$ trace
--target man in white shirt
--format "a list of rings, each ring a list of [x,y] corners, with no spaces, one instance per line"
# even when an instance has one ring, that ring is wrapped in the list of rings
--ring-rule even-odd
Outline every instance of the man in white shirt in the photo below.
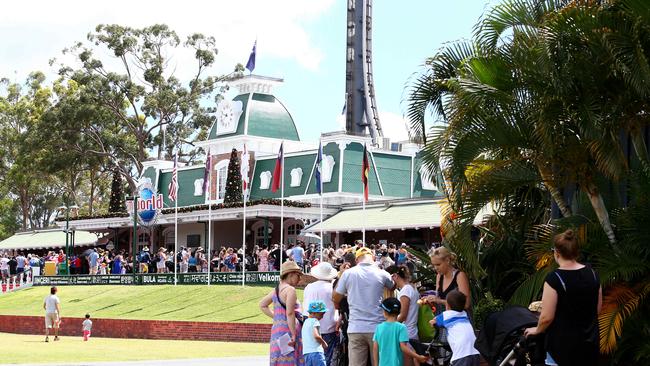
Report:
[[[348,331],[349,342],[348,347],[349,364],[357,366],[367,366],[373,347],[373,337],[376,327],[384,321],[383,312],[381,305],[385,288],[391,290],[396,287],[387,271],[377,268],[372,250],[366,247],[360,247],[355,254],[357,265],[343,273],[333,294],[333,300],[337,308],[343,297],[347,296],[350,312]]]
[[[54,285],[51,289],[51,294],[47,297],[46,297],[44,302],[43,307],[45,311],[45,331],[46,335],[45,342],[49,342],[49,329],[54,327],[54,336],[55,334],[54,342],[59,340],[58,336],[60,321],[60,310],[61,308],[59,299],[56,295],[57,289]]]
[[[308,284],[304,290],[304,295],[303,304],[309,304],[316,301],[321,301],[325,304],[328,311],[324,313],[323,318],[319,320],[321,337],[324,339],[328,346],[325,352],[326,365],[330,365],[334,350],[338,345],[337,325],[338,319],[338,311],[335,310],[332,298],[333,287],[332,282],[337,276],[337,271],[329,262],[323,262],[313,267],[309,274],[319,281]],[[309,316],[306,310],[304,315]],[[307,310],[307,305],[304,309]]]
[[[8,280],[10,274],[9,267],[9,260],[7,257],[6,253],[2,253],[0,257],[0,271],[2,279],[2,283]]]

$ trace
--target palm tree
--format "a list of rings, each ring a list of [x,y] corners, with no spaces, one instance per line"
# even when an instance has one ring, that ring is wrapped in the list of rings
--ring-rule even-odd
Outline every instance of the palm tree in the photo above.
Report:
[[[606,286],[604,311],[600,318],[602,350],[610,353],[619,345],[621,349],[635,348],[635,344],[627,334],[647,334],[647,322],[641,322],[638,315],[648,310],[648,298],[650,293],[647,242],[650,238],[647,228],[647,204],[638,197],[646,197],[650,192],[636,193],[633,206],[612,210],[612,218],[606,207],[602,187],[612,186],[618,190],[622,179],[629,187],[635,178],[647,186],[650,169],[647,146],[650,98],[650,10],[643,0],[593,1],[558,1],[508,0],[494,8],[476,25],[473,41],[447,45],[426,62],[424,72],[413,81],[407,100],[407,115],[411,121],[413,137],[425,144],[426,166],[442,175],[451,208],[461,218],[455,225],[466,229],[483,206],[492,201],[502,209],[493,216],[500,218],[514,207],[512,199],[519,190],[534,187],[546,190],[565,218],[548,225],[536,225],[525,251],[538,271],[527,277],[513,297],[514,302],[526,302],[538,296],[547,273],[553,269],[547,248],[552,234],[562,226],[582,226],[589,239],[586,250],[600,272]],[[575,185],[585,196],[577,195],[571,205],[566,202],[560,187]],[[430,111],[441,117],[446,124],[427,130],[424,121]],[[467,230],[456,230],[460,238],[452,238],[452,244],[469,248]],[[623,146],[628,136],[635,154]],[[650,350],[637,350],[641,357],[650,357]],[[640,164],[640,173],[635,171],[635,160]],[[582,205],[584,197],[590,210]]]
[[[628,169],[626,158],[621,147],[620,130],[624,128],[633,134],[633,142],[642,161],[647,161],[639,126],[646,122],[640,108],[630,110],[627,103],[645,92],[642,86],[637,86],[638,92],[614,95],[606,87],[614,81],[621,85],[615,91],[623,91],[632,81],[614,73],[617,62],[611,60],[594,65],[594,59],[606,61],[612,58],[613,51],[607,53],[605,49],[619,49],[607,42],[601,47],[597,36],[590,36],[601,26],[593,22],[605,8],[594,3],[547,1],[523,1],[511,0],[495,7],[476,27],[473,46],[463,42],[446,46],[426,63],[425,72],[413,82],[409,93],[407,115],[411,122],[413,137],[427,144],[425,160],[428,167],[442,174],[451,185],[448,189],[453,203],[460,207],[463,195],[468,194],[466,171],[479,162],[484,165],[511,166],[514,162],[534,169],[565,218],[573,214],[561,193],[561,187],[575,183],[587,195],[603,229],[613,244],[616,239],[596,178],[602,175],[613,180],[621,179]],[[429,110],[445,118],[446,126],[432,129],[430,136],[426,139],[424,119]],[[489,177],[478,176],[476,181],[484,181]]]

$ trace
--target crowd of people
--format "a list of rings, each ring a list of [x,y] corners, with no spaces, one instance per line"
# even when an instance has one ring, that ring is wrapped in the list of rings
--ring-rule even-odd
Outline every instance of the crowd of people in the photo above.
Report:
[[[0,283],[4,283],[7,284],[14,281],[26,281],[32,274],[32,268],[39,268],[40,264],[40,259],[36,256],[29,254],[26,257],[23,252],[18,252],[14,255],[10,255],[7,253],[0,253]]]
[[[466,310],[470,308],[469,293],[469,283],[466,275],[454,267],[455,255],[442,246],[430,252],[432,264],[438,273],[436,293],[421,297],[416,285],[411,282],[414,271],[413,262],[405,246],[379,245],[367,247],[355,242],[354,246],[344,247],[331,251],[332,259],[317,264],[310,269],[309,274],[316,280],[305,287],[303,301],[299,301],[295,287],[300,283],[304,268],[290,256],[288,261],[281,265],[281,283],[260,302],[262,312],[273,319],[271,342],[271,365],[420,365],[427,359],[419,337],[418,320],[420,304],[435,309],[439,315],[448,308],[457,310],[457,317],[464,316],[469,319]],[[463,365],[478,365],[478,352],[472,347],[454,352],[452,362]],[[463,300],[459,309],[458,300],[452,305],[447,303],[449,297]],[[443,333],[445,322],[441,321],[438,325]],[[468,338],[464,343],[474,341]]]
[[[357,366],[420,365],[428,361],[430,354],[422,342],[427,330],[435,329],[435,339],[449,347],[440,349],[437,356],[448,360],[452,366],[479,366],[480,356],[475,346],[476,337],[472,322],[469,277],[455,266],[456,256],[445,247],[432,248],[429,252],[431,265],[437,274],[433,291],[424,291],[414,282],[409,255],[405,254],[400,258],[400,248],[354,246],[334,250],[335,259],[317,263],[308,273],[316,280],[305,287],[302,303],[295,288],[303,281],[304,267],[291,257],[281,265],[280,284],[260,301],[261,312],[273,319],[270,343],[270,365],[275,366],[302,365],[353,365]],[[546,276],[538,325],[521,332],[524,337],[536,337],[545,333],[545,365],[595,365],[598,354],[598,333],[597,318],[602,302],[602,292],[597,274],[589,266],[578,262],[578,244],[573,232],[569,230],[555,236],[553,251],[555,260],[559,268]],[[427,312],[431,313],[424,323],[418,318]],[[381,262],[387,256],[393,263]]]

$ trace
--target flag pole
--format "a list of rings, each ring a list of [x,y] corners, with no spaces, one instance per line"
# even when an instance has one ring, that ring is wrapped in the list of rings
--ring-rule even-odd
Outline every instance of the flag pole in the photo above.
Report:
[[[209,287],[211,283],[210,276],[210,268],[212,256],[211,255],[212,229],[211,231],[212,224],[211,226],[211,216],[212,212],[211,207],[211,190],[212,164],[212,160],[210,156],[208,156],[209,161],[208,174],[207,196],[208,208],[208,235],[207,239],[208,243],[208,254],[207,252],[208,259],[207,268],[208,268],[207,272],[208,276],[207,280],[207,284]],[[211,153],[208,151],[208,155]]]
[[[280,229],[280,247],[281,251],[280,258],[280,267],[282,264],[282,257],[284,253],[283,245],[284,223],[284,170],[285,156],[283,146],[283,140],[282,144],[281,171],[280,183],[281,187],[281,206]]]
[[[324,239],[323,234],[323,182],[322,176],[319,180],[320,202],[320,259],[319,263],[323,263],[323,255],[324,247],[323,243]],[[322,172],[322,141],[320,141],[319,146],[321,157],[321,163],[320,161],[319,171]]]
[[[177,283],[177,269],[178,265],[177,261],[178,243],[178,197],[176,194],[175,205],[175,235],[174,254],[173,252],[174,260],[174,284],[176,287]],[[175,188],[177,190],[178,190],[176,186]]]
[[[366,246],[366,220],[365,207],[366,209],[365,194],[363,198],[362,209],[362,241],[364,246]]]
[[[242,238],[243,257],[242,264],[242,287],[246,286],[245,285],[245,276],[246,254],[246,204],[247,206],[246,197],[246,192],[244,189],[243,196],[243,215]]]

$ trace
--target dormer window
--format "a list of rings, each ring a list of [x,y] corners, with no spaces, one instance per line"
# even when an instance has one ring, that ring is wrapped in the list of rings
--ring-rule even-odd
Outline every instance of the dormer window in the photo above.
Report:
[[[291,179],[290,186],[293,187],[298,187],[301,185],[301,181],[303,173],[302,169],[300,168],[294,168],[296,169],[292,169],[290,175],[291,175]]]
[[[260,189],[265,190],[269,189],[271,181],[272,175],[270,171],[265,171],[260,174]]]

